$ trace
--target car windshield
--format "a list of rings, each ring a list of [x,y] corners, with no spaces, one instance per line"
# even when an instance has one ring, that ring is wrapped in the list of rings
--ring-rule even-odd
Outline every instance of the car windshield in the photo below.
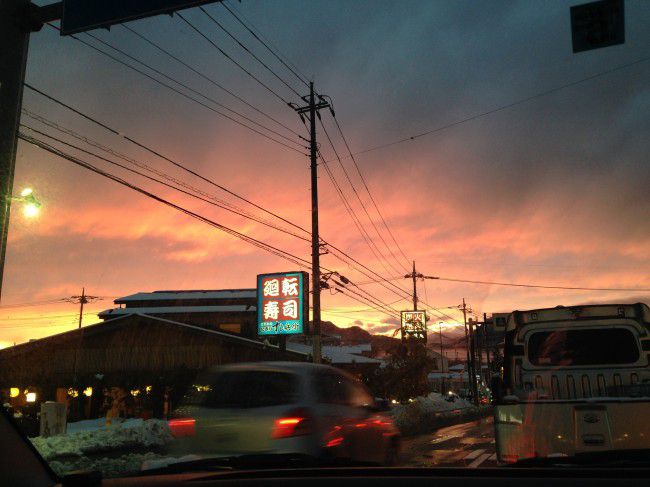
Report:
[[[139,2],[84,0],[0,0],[0,409],[56,474],[97,470],[104,478],[198,470],[365,466],[481,468],[550,467],[561,458],[563,468],[639,464],[650,447],[650,169],[650,0],[413,0],[162,0]]]

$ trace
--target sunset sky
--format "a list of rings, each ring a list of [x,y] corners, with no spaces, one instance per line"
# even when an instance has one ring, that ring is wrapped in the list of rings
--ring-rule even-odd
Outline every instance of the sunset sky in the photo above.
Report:
[[[418,284],[421,298],[452,316],[443,320],[450,325],[462,317],[453,307],[465,299],[476,313],[598,302],[650,302],[650,10],[646,1],[626,1],[626,44],[573,55],[568,7],[579,2],[357,1],[246,0],[228,4],[243,14],[334,103],[335,112],[354,153],[441,127],[642,59],[647,60],[414,140],[356,155],[356,160],[387,222],[407,257],[425,274],[456,279],[599,288],[626,288],[632,291],[576,291],[507,287],[432,280]],[[18,203],[13,207],[0,312],[0,348],[76,327],[77,306],[68,303],[7,307],[16,304],[49,301],[86,292],[105,298],[87,307],[86,325],[96,321],[95,312],[111,307],[113,298],[136,292],[169,289],[254,288],[256,274],[296,269],[294,265],[22,141],[18,147],[14,193],[31,186],[43,206],[39,219],[25,219]],[[27,82],[307,229],[310,225],[309,159],[247,130],[46,26],[31,37]],[[296,114],[234,65],[176,16],[161,16],[127,24],[299,133],[306,134]],[[355,211],[394,268],[376,259],[353,224],[323,168],[319,168],[321,236],[383,276],[396,277],[406,272],[383,245],[360,206],[319,125],[320,148]],[[265,215],[26,89],[23,107],[229,202]],[[292,135],[150,46],[121,26],[91,33],[252,119]],[[147,181],[70,149],[85,160],[232,228],[309,260],[310,244]],[[345,327],[356,323],[375,333],[392,333],[397,321],[346,297],[323,291],[323,318]],[[284,98],[297,103],[299,99],[197,10],[182,14]],[[217,4],[205,8],[303,95],[307,89]],[[342,161],[384,239],[403,266],[407,264],[381,223],[349,157]],[[409,303],[375,283],[361,287],[395,309],[408,309]],[[322,264],[361,284],[370,280],[330,255],[323,255]],[[323,121],[341,156],[348,154],[329,113],[323,112]],[[23,115],[23,123],[52,134],[56,131]],[[390,281],[410,290],[409,280]]]

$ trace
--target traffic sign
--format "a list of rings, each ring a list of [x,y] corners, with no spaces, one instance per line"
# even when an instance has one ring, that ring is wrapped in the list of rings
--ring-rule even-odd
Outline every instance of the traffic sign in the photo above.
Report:
[[[625,43],[625,29],[624,0],[601,0],[585,4],[573,6],[570,10],[573,49],[574,53]]]
[[[107,28],[115,24],[161,14],[168,14],[178,10],[189,8],[222,0],[109,0],[63,0],[63,12],[61,22],[61,35],[68,35],[98,28]]]

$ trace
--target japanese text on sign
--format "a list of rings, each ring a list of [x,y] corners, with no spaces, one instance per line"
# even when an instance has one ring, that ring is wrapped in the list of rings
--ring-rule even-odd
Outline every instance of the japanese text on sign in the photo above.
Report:
[[[258,276],[258,335],[300,334],[304,332],[304,326],[307,313],[305,306],[308,277],[305,273],[297,272],[282,274],[267,274]]]
[[[426,317],[425,311],[401,311],[401,324],[402,338],[405,340],[426,342],[427,338]]]

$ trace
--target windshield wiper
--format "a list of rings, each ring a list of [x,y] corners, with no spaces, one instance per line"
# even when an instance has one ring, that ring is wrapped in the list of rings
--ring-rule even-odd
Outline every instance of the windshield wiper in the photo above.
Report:
[[[579,467],[600,468],[623,467],[641,467],[646,468],[650,466],[650,449],[638,449],[634,450],[612,450],[593,452],[587,452],[579,453],[574,456],[564,456],[536,457],[521,460],[511,465],[514,467]]]

